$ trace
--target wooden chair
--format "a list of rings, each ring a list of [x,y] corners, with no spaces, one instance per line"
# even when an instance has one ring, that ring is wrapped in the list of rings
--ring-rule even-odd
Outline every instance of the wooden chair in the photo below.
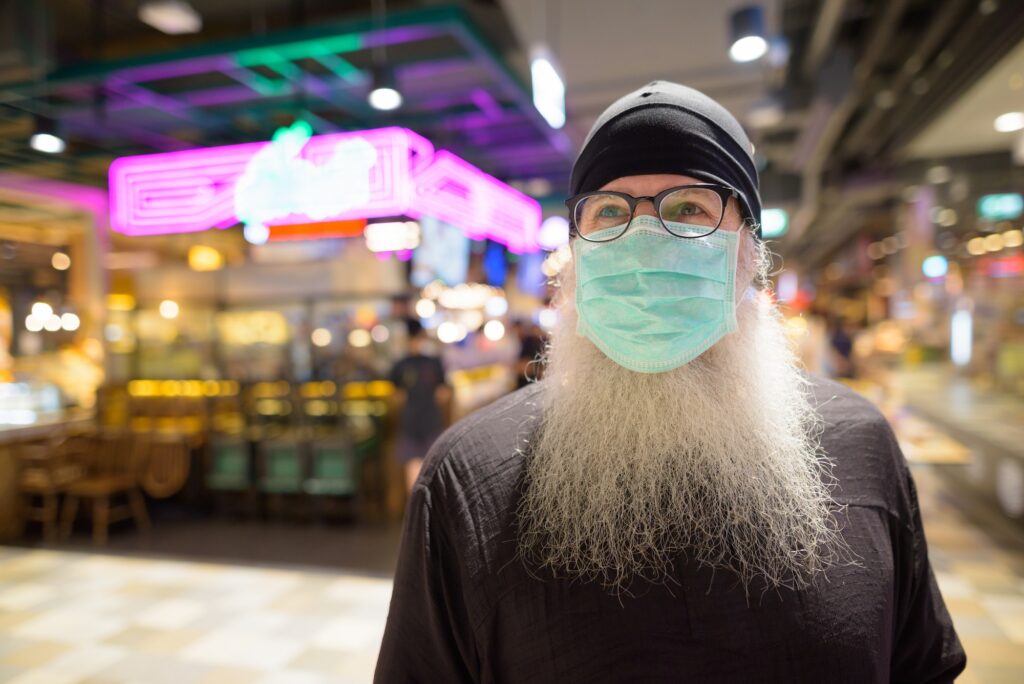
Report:
[[[93,538],[95,545],[103,545],[107,542],[109,524],[132,516],[141,530],[149,530],[150,524],[143,496],[139,484],[139,476],[142,463],[134,446],[136,442],[128,432],[101,432],[94,438],[93,449],[84,476],[67,486],[67,500],[63,511],[62,537],[69,538],[81,499],[92,501]],[[127,500],[126,504],[111,507],[111,498],[123,496]]]
[[[45,541],[56,541],[58,529],[60,497],[67,487],[82,477],[83,469],[75,460],[76,455],[72,450],[78,441],[59,438],[18,445],[14,452],[18,465],[17,488],[20,499],[20,518],[19,525],[23,528],[25,521],[42,522]],[[38,505],[34,499],[39,499]]]
[[[141,473],[141,488],[151,497],[160,499],[172,496],[182,490],[188,480],[191,464],[192,438],[189,434],[166,433],[153,433],[145,436],[136,436],[137,440],[143,441],[146,446],[146,466]]]

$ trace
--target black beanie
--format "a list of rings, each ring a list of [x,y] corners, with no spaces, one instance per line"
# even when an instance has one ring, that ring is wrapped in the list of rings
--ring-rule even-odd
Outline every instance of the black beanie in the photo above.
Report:
[[[741,212],[755,227],[759,238],[761,209],[757,172],[752,156],[752,146],[738,121],[721,105],[697,90],[667,81],[655,81],[617,100],[605,110],[594,124],[573,167],[570,182],[570,196],[599,189],[612,180],[625,176],[662,173],[686,175],[708,182],[723,184],[736,190],[740,197]]]

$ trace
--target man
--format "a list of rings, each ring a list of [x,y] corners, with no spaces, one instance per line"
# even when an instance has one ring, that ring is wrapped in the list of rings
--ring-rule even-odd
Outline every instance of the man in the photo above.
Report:
[[[446,383],[443,362],[439,357],[428,353],[428,335],[416,319],[407,319],[409,346],[409,353],[395,364],[390,373],[390,378],[396,389],[400,415],[395,458],[403,465],[407,487],[411,491],[421,468],[425,455],[442,431],[444,424],[443,406],[447,406],[450,399],[450,388]]]
[[[841,386],[799,372],[776,311],[764,290],[769,258],[759,236],[760,199],[750,143],[736,120],[720,105],[692,89],[657,81],[617,101],[595,123],[573,168],[571,184],[572,266],[561,274],[560,322],[553,332],[545,379],[478,412],[444,434],[432,449],[410,503],[388,622],[377,668],[377,682],[588,682],[601,681],[788,682],[948,682],[962,670],[966,661],[930,568],[912,479],[888,424],[870,404]]]

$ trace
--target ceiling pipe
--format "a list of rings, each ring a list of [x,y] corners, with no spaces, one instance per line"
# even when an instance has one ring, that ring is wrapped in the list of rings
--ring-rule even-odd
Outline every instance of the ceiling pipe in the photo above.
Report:
[[[800,205],[794,214],[788,237],[790,241],[797,241],[817,219],[822,174],[826,163],[849,119],[862,99],[866,85],[886,44],[891,40],[909,0],[893,0],[884,5],[884,9],[873,20],[863,55],[851,74],[848,70],[848,51],[838,50],[825,60],[824,66],[818,73],[816,95],[810,107],[810,119],[819,119],[818,125],[806,127],[798,139],[793,159],[794,168],[801,169],[803,178]]]
[[[912,80],[920,73],[928,58],[938,47],[941,40],[947,35],[955,20],[959,18],[969,0],[952,0],[942,4],[938,14],[930,24],[924,36],[917,43],[913,52],[888,88],[892,93],[905,94]],[[878,125],[884,116],[895,118],[894,111],[876,107],[869,110],[859,121],[844,141],[843,151],[849,155],[864,146],[870,136],[877,135]]]
[[[807,50],[802,63],[802,72],[805,79],[813,79],[821,65],[829,47],[832,45],[846,7],[846,0],[825,0],[817,16]]]

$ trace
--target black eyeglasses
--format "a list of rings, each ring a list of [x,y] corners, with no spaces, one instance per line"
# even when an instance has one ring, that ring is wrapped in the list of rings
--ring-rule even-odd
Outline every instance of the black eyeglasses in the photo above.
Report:
[[[703,237],[715,232],[721,224],[730,198],[737,195],[732,188],[715,184],[689,184],[669,188],[653,196],[635,197],[626,193],[609,191],[593,191],[574,196],[565,202],[569,211],[571,232],[585,240],[593,242],[606,242],[622,236],[630,227],[637,205],[644,200],[651,201],[661,224],[670,234],[683,238],[694,238]]]

